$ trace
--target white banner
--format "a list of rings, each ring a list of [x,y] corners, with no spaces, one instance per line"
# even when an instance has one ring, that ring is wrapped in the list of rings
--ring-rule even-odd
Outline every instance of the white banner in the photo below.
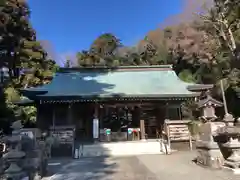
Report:
[[[99,119],[93,119],[93,138],[95,138],[95,139],[99,138]]]

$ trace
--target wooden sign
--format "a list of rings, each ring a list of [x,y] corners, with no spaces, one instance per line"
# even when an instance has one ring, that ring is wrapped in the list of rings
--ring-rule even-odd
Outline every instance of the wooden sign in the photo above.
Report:
[[[99,139],[99,119],[95,118],[94,120],[93,118],[93,138],[97,139],[98,137]]]
[[[73,139],[74,135],[72,130],[59,130],[52,132],[52,134],[59,142],[60,143],[72,143],[73,141]]]
[[[168,139],[168,144],[170,148],[171,145],[171,141],[189,141],[189,145],[191,150],[192,150],[192,140],[190,131],[188,127],[188,123],[191,121],[185,120],[165,120],[165,125],[164,130],[166,134]]]
[[[56,127],[53,129],[51,131],[52,136],[54,136],[59,142],[60,143],[73,143],[74,139],[74,128],[72,127],[66,127],[62,126],[64,127],[57,127],[56,129]]]

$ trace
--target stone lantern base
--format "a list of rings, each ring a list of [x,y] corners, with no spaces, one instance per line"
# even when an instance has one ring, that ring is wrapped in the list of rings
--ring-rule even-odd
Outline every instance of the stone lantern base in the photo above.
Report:
[[[222,166],[224,163],[224,158],[217,142],[215,142],[213,137],[216,133],[217,130],[221,127],[225,126],[225,124],[221,122],[206,122],[200,126],[199,140],[196,141],[196,148],[198,153],[197,158],[197,163],[198,163],[205,166],[217,169],[222,168]]]
[[[198,142],[197,145],[197,153],[198,151],[197,159],[197,163],[211,168],[218,169],[222,168],[222,166],[224,163],[224,159],[222,154],[217,144],[217,143],[202,142]]]
[[[230,138],[230,141],[224,144],[224,148],[225,147],[232,150],[232,154],[226,159],[223,167],[226,169],[230,170],[235,174],[240,174],[240,142],[236,139]]]

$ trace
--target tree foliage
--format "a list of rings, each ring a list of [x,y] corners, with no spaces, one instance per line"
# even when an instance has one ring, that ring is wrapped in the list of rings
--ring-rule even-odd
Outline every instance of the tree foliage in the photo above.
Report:
[[[106,33],[101,35],[95,39],[89,49],[76,53],[78,66],[88,67],[99,66],[148,65],[169,64],[173,64],[174,69],[179,77],[186,82],[205,83],[216,84],[215,92],[219,92],[219,83],[222,79],[225,88],[232,91],[235,96],[240,90],[240,16],[239,0],[214,0],[211,8],[204,11],[204,14],[198,14],[198,18],[191,22],[186,22],[149,32],[139,43],[132,47],[124,46],[118,38],[111,33]],[[6,76],[8,80],[1,84],[0,95],[0,122],[9,122],[5,119],[10,119],[18,116],[23,118],[27,121],[34,121],[36,110],[32,107],[20,108],[12,102],[22,99],[17,90],[21,88],[31,87],[47,83],[51,80],[52,75],[56,71],[57,67],[54,60],[48,59],[45,51],[36,37],[36,33],[29,20],[30,16],[30,11],[26,0],[0,0],[0,68],[5,67],[8,71]],[[67,61],[64,67],[72,67],[71,61]]]
[[[47,55],[46,53],[36,38],[36,32],[32,27],[29,20],[30,16],[30,11],[27,2],[23,0],[0,0],[0,53],[1,59],[0,64],[0,68],[6,68],[8,71],[6,76],[8,81],[1,82],[2,92],[1,97],[5,97],[6,100],[1,101],[1,107],[6,107],[4,111],[9,113],[1,113],[2,119],[6,118],[10,118],[9,114],[10,110],[14,116],[14,117],[22,115],[25,113],[26,117],[29,117],[23,109],[13,104],[13,100],[14,101],[20,100],[20,96],[17,89],[31,87],[43,84],[49,82],[53,73],[57,68],[55,63],[53,60],[47,59]],[[32,117],[33,114],[30,113]],[[30,117],[29,119],[34,119]]]
[[[119,46],[119,40],[111,34],[104,34],[95,40],[90,49],[77,54],[77,57],[79,66],[98,66],[141,65],[173,64],[174,69],[180,78],[185,81],[190,82],[209,84],[214,84],[216,95],[220,97],[220,81],[223,81],[225,90],[232,89],[235,94],[240,92],[240,9],[238,0],[214,0],[210,9],[206,9],[203,14],[197,14],[198,17],[191,21],[170,26],[163,29],[159,29],[149,32],[146,37],[133,47],[128,47],[123,45]],[[109,42],[115,42],[113,46],[109,46]],[[93,51],[94,46],[97,50]],[[105,53],[109,55],[104,57]]]

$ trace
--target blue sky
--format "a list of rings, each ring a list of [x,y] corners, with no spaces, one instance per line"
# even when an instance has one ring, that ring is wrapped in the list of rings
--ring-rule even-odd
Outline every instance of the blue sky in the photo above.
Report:
[[[103,33],[110,32],[116,35],[120,40],[121,38],[123,44],[130,45],[137,43],[137,41],[143,38],[149,31],[157,28],[162,21],[170,16],[181,12],[182,0],[29,0],[29,4],[32,12],[31,17],[31,21],[37,33],[38,39],[49,41],[52,45],[56,54],[74,53],[84,49],[88,49],[94,39]]]

